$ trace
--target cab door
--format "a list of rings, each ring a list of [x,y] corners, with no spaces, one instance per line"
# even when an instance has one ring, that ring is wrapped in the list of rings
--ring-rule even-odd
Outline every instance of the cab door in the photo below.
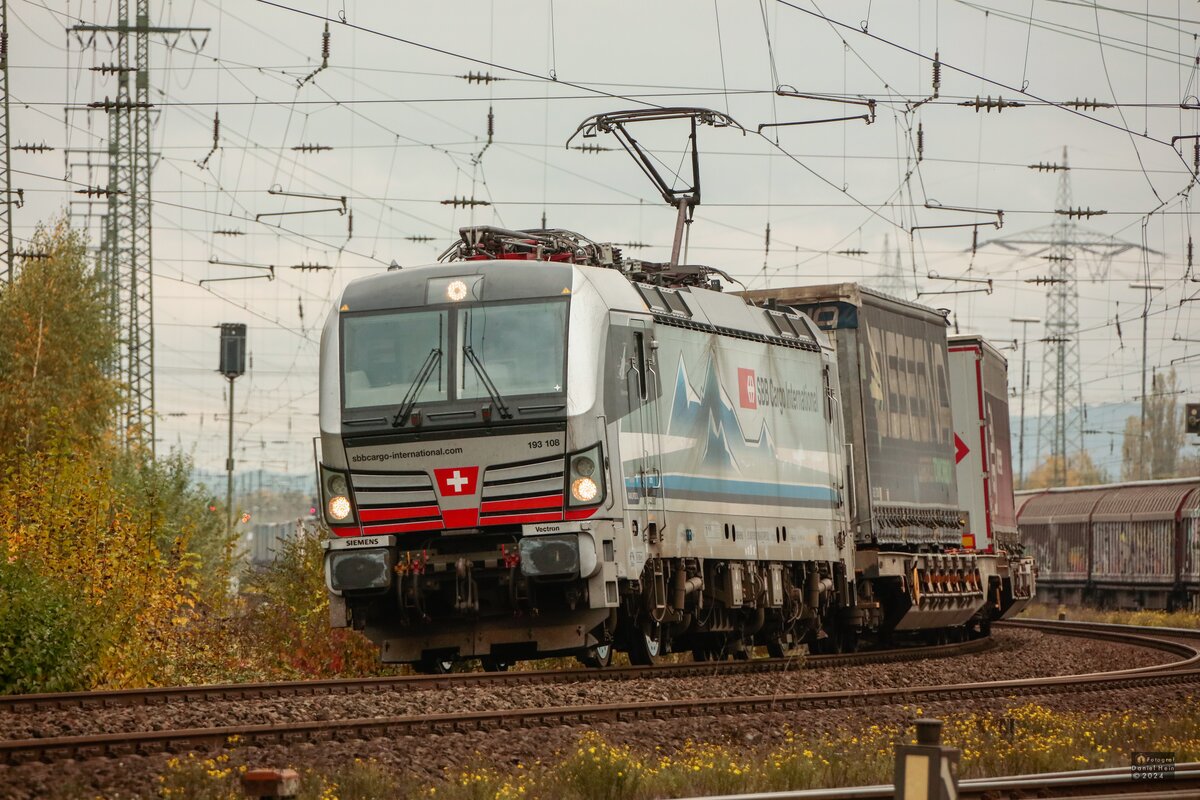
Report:
[[[605,387],[606,406],[617,419],[621,490],[623,494],[626,522],[631,535],[629,574],[635,578],[640,575],[649,551],[653,550],[665,530],[664,507],[664,485],[661,461],[659,403],[661,380],[657,354],[654,347],[652,322],[636,316],[614,313],[610,330],[606,361],[610,366]]]
[[[665,529],[664,484],[662,471],[660,437],[661,433],[660,409],[661,383],[652,326],[643,320],[635,319],[631,321],[632,345],[627,375],[630,415],[636,432],[635,473],[639,513],[634,516],[638,519],[643,541],[651,548],[658,544]]]

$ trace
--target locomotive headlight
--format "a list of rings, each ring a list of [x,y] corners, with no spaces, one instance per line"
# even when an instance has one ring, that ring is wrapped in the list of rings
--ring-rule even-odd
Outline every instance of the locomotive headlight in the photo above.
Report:
[[[332,473],[327,482],[327,486],[331,496],[348,495],[346,479],[342,474]]]
[[[597,444],[573,455],[568,454],[566,459],[568,471],[569,503],[573,506],[589,506],[601,503],[606,495],[603,471],[597,468],[604,463],[601,445]]]
[[[466,283],[461,280],[452,280],[447,284],[446,291],[446,297],[453,302],[460,302],[466,298],[468,289]]]
[[[599,495],[599,488],[595,481],[589,477],[582,477],[575,480],[571,486],[571,494],[578,502],[587,503],[593,501]]]
[[[338,521],[345,520],[351,514],[351,505],[347,496],[343,495],[337,495],[330,499],[327,507],[330,517]]]

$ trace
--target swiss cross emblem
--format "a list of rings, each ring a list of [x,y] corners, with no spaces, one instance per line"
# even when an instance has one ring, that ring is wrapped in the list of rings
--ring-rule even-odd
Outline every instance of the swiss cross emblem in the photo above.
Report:
[[[737,370],[739,393],[739,404],[742,408],[753,409],[757,409],[756,375],[753,370],[744,368],[738,368]]]
[[[476,493],[479,467],[460,467],[458,468],[435,469],[434,474],[441,493],[445,497],[472,495]]]

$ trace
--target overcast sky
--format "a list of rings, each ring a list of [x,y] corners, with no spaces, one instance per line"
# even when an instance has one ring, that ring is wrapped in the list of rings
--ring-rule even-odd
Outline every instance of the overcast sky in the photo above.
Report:
[[[922,302],[953,309],[960,329],[1010,341],[1021,334],[1011,317],[1045,317],[1046,287],[1025,281],[1050,274],[1050,263],[991,245],[972,253],[973,228],[911,229],[978,222],[980,243],[1051,225],[1060,176],[1028,165],[1059,162],[1069,147],[1071,206],[1109,212],[1080,222],[1089,231],[1156,250],[1146,259],[1134,248],[1104,266],[1079,257],[1081,366],[1087,403],[1131,402],[1140,392],[1142,290],[1129,287],[1150,277],[1149,366],[1176,367],[1189,398],[1199,394],[1200,340],[1192,324],[1200,290],[1186,269],[1194,140],[1171,140],[1200,133],[1196,76],[1200,12],[1190,2],[1110,3],[1128,13],[1073,0],[1033,0],[1027,3],[891,2],[470,2],[192,0],[151,4],[152,24],[210,29],[151,39],[152,96],[156,105],[153,239],[159,448],[183,448],[205,469],[224,469],[225,384],[217,372],[217,322],[247,322],[253,366],[237,385],[237,457],[241,468],[307,473],[317,428],[316,358],[320,327],[343,284],[397,263],[431,263],[467,223],[566,227],[597,240],[648,245],[626,253],[652,261],[668,259],[674,216],[625,152],[565,150],[569,134],[592,113],[657,106],[706,106],[729,114],[744,127],[701,130],[702,204],[691,227],[689,261],[719,266],[754,287],[873,278],[899,257],[910,294],[980,288],[985,284],[927,277],[993,279],[992,293],[922,295]],[[87,103],[116,95],[115,79],[88,68],[115,62],[108,41],[66,34],[72,24],[116,22],[117,4],[108,0],[9,0],[12,144],[49,144],[52,153],[13,152],[14,187],[24,188],[26,204],[14,214],[18,239],[78,199],[77,188],[106,182],[103,166],[88,174],[86,150],[107,151],[107,119]],[[667,171],[682,165],[683,123],[638,130]],[[877,100],[874,120],[766,128],[758,125],[862,115],[865,106],[776,95],[777,85],[795,93]],[[332,208],[340,202],[270,194],[272,187],[286,192],[347,197],[348,214],[322,211],[256,219],[256,214]],[[210,259],[276,267],[276,280],[199,281],[262,273],[250,268],[210,264]],[[1031,412],[1036,413],[1044,344],[1033,341]],[[960,103],[990,96],[1027,105],[983,112]],[[997,215],[926,209],[926,204],[1004,211],[1002,229],[991,226]],[[942,60],[940,99],[916,105],[931,95],[934,51]],[[1072,111],[1057,104],[1080,98],[1120,106]],[[317,74],[326,17],[331,20],[329,65]],[[473,197],[492,204],[463,210],[442,201]],[[923,132],[923,160],[915,163],[918,124]],[[616,141],[601,136],[587,143],[616,149]],[[71,210],[82,225],[88,209],[77,202]],[[484,149],[491,108],[495,140]],[[334,149],[301,153],[302,144]]]

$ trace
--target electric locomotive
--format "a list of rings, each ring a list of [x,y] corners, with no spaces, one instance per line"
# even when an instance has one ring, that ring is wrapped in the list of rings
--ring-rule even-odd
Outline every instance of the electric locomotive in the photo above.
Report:
[[[492,670],[524,658],[566,653],[603,666],[619,648],[640,664],[667,650],[690,650],[697,659],[745,656],[758,644],[777,656],[802,643],[817,651],[855,647],[861,635],[886,638],[981,624],[1004,610],[988,606],[996,555],[962,548],[966,518],[955,492],[944,316],[852,286],[799,290],[818,322],[774,296],[757,298],[766,308],[720,290],[725,275],[714,268],[642,263],[569,231],[466,228],[438,265],[389,271],[349,283],[325,325],[321,342],[319,480],[326,523],[332,532],[324,559],[333,626],[355,626],[380,645],[383,660],[440,672],[459,659],[478,657]]]
[[[624,262],[619,252],[564,231],[470,228],[441,265],[389,271],[349,283],[324,328],[321,346],[319,479],[326,522],[332,532],[325,563],[334,626],[355,625],[380,644],[383,660],[442,670],[456,658],[482,657],[493,668],[536,655],[573,653],[603,664],[617,646],[640,663],[667,649],[690,648],[699,658],[741,652],[758,642],[779,653],[802,640],[826,639],[853,605],[854,542],[847,535],[845,454],[836,402],[837,362],[826,336],[804,315],[758,308],[717,290],[717,270]]]

